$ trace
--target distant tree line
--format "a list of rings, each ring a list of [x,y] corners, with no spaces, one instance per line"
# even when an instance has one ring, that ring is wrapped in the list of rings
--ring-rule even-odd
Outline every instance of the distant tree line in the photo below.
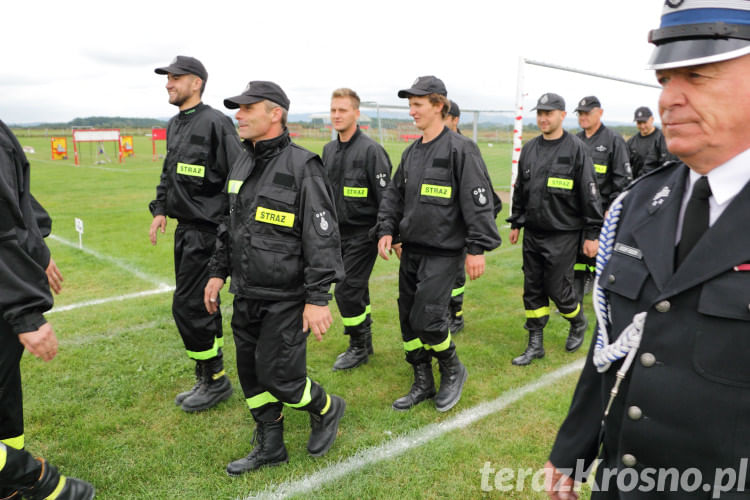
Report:
[[[95,116],[93,117],[76,118],[68,122],[60,123],[42,123],[34,126],[22,125],[24,129],[30,128],[35,129],[69,129],[75,127],[110,128],[129,129],[150,129],[153,127],[165,127],[167,122],[163,120],[151,118],[140,118]]]

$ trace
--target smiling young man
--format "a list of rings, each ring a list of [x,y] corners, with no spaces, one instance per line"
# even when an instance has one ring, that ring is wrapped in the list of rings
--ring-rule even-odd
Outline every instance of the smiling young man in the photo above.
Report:
[[[537,123],[542,134],[524,145],[520,155],[518,172],[513,191],[512,215],[507,219],[511,226],[509,238],[512,245],[518,242],[520,230],[524,228],[523,241],[524,304],[526,317],[524,328],[528,331],[528,343],[524,352],[512,360],[513,365],[526,365],[545,355],[543,344],[543,330],[549,319],[549,297],[555,302],[562,316],[571,323],[565,347],[568,352],[573,352],[581,346],[588,323],[580,299],[572,289],[573,267],[583,233],[583,253],[588,257],[595,256],[602,219],[600,200],[590,156],[582,142],[561,127],[566,115],[563,97],[553,93],[545,93],[537,101]]]
[[[396,242],[401,242],[399,280],[399,314],[406,359],[414,369],[414,382],[409,392],[392,404],[395,410],[407,410],[420,402],[434,397],[437,411],[447,411],[458,403],[468,372],[459,359],[450,332],[449,302],[457,273],[465,261],[466,270],[472,280],[480,277],[485,271],[484,252],[500,246],[500,238],[494,219],[492,188],[487,170],[477,147],[473,142],[449,130],[443,122],[448,110],[447,90],[441,80],[433,76],[418,77],[410,88],[399,91],[398,96],[409,100],[410,115],[424,135],[404,151],[400,164],[380,206],[376,229],[379,255],[386,260]],[[440,386],[436,394],[431,362],[432,357],[437,358],[441,377]]]
[[[313,456],[322,456],[332,447],[346,405],[343,399],[326,393],[322,387],[307,376],[306,349],[310,330],[320,341],[333,320],[328,306],[331,284],[343,278],[339,235],[332,194],[319,156],[291,142],[286,124],[290,101],[279,85],[266,81],[251,81],[240,95],[224,99],[225,107],[234,109],[246,151],[232,166],[226,186],[229,198],[229,218],[220,226],[217,247],[209,265],[210,278],[205,290],[204,303],[209,313],[216,313],[219,293],[227,277],[232,275],[230,291],[234,294],[232,326],[237,354],[238,373],[247,404],[256,423],[255,448],[246,456],[227,465],[228,475],[238,475],[265,466],[288,462],[288,457],[283,438],[283,405],[309,413],[311,429],[307,450]]]
[[[223,190],[230,164],[240,154],[241,146],[235,130],[229,118],[200,101],[208,77],[205,67],[198,59],[178,55],[169,66],[154,69],[156,73],[168,76],[166,86],[170,103],[180,108],[179,114],[170,120],[167,127],[167,152],[155,199],[149,205],[153,218],[149,234],[152,245],[156,245],[158,232],[165,233],[168,216],[178,220],[174,238],[174,262],[176,286],[173,298],[172,312],[189,358],[195,362],[196,381],[194,387],[177,395],[174,402],[185,411],[194,412],[209,408],[228,398],[233,390],[224,369],[222,352],[223,338],[221,314],[210,315],[203,309],[203,290],[208,280],[207,265],[215,244],[217,226],[228,208]]]
[[[335,286],[335,299],[342,317],[345,335],[349,336],[349,346],[346,351],[338,356],[333,366],[334,370],[351,369],[366,363],[373,351],[368,281],[377,257],[377,244],[367,233],[376,224],[378,208],[384,192],[390,181],[392,166],[384,148],[361,131],[358,125],[360,98],[353,89],[341,88],[332,92],[330,117],[338,138],[325,145],[322,157],[334,195],[341,237],[341,245],[345,274],[344,279]]]

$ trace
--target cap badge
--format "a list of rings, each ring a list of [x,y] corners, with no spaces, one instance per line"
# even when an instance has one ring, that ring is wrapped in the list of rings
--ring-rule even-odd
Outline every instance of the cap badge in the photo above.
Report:
[[[546,104],[549,100],[549,96],[546,94],[545,94],[541,97],[540,102],[542,104]]]
[[[178,62],[178,58],[176,57],[171,61],[170,65],[173,65],[177,63]]]
[[[584,99],[582,99],[579,104],[581,106],[585,106],[586,104],[586,100]]]
[[[251,89],[251,83],[248,83],[245,88],[244,92],[249,92]]]
[[[420,77],[417,77],[414,82],[413,81],[412,87],[414,87],[419,83],[420,79]]]

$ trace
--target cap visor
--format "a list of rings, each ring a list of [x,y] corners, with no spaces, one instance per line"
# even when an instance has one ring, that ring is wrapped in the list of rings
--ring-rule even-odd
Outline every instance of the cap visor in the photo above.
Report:
[[[420,89],[414,88],[406,89],[398,91],[398,98],[407,98],[413,96],[424,96],[430,94],[431,92]]]
[[[243,104],[252,104],[264,100],[265,98],[253,96],[240,95],[224,99],[224,104],[226,108],[231,109],[235,109],[239,108]]]
[[[164,75],[169,73],[177,75],[182,75],[190,73],[183,69],[178,68],[173,66],[166,66],[168,67],[155,68],[155,73]]]
[[[750,53],[750,41],[738,39],[696,39],[669,42],[655,47],[648,64],[648,69],[657,70],[713,63],[740,57]]]

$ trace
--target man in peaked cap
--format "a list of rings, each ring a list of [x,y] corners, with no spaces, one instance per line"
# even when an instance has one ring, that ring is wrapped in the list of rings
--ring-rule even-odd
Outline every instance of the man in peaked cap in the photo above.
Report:
[[[333,320],[328,306],[331,284],[341,280],[343,273],[339,233],[332,193],[320,157],[291,142],[286,125],[290,101],[279,85],[266,81],[251,81],[240,95],[224,99],[225,107],[234,109],[246,152],[231,166],[226,187],[229,199],[229,216],[219,228],[217,246],[208,266],[210,278],[205,290],[204,303],[209,313],[216,313],[218,295],[227,277],[232,275],[230,291],[234,294],[232,326],[237,354],[238,374],[247,404],[256,423],[255,446],[248,455],[227,465],[227,474],[235,476],[263,467],[288,462],[288,457],[283,438],[283,405],[309,413],[311,430],[307,447],[309,454],[316,457],[325,454],[333,444],[346,406],[342,398],[330,394],[307,376],[306,349],[310,330],[320,341]]]
[[[639,131],[627,141],[633,178],[637,178],[658,168],[668,161],[672,161],[677,158],[667,150],[665,138],[661,130],[654,126],[654,118],[650,109],[644,106],[636,109],[634,113],[634,120]]]
[[[156,245],[158,232],[165,233],[168,216],[178,220],[174,238],[174,262],[176,287],[173,298],[172,310],[176,325],[184,344],[188,358],[194,361],[196,381],[192,389],[176,394],[175,403],[188,413],[208,409],[232,395],[232,386],[224,371],[222,350],[223,338],[221,314],[210,315],[203,309],[203,290],[208,280],[207,263],[215,244],[217,227],[227,210],[227,202],[223,190],[230,165],[241,151],[240,143],[230,118],[200,101],[208,76],[202,63],[193,57],[177,56],[168,66],[156,68],[155,73],[167,76],[167,89],[170,103],[178,107],[180,112],[167,124],[167,152],[155,198],[149,205],[153,218],[149,233],[151,244]]]
[[[750,111],[750,1],[669,0],[664,4],[660,28],[650,31],[649,40],[656,46],[649,63],[662,87],[659,108],[667,147],[680,159],[635,181],[605,224],[609,234],[598,256],[602,265],[595,294],[602,311],[599,338],[593,342],[567,416],[558,433],[547,467],[549,498],[564,500],[579,497],[570,487],[584,477],[596,457],[602,457],[592,483],[593,499],[666,498],[670,499],[747,498],[750,487],[747,470],[750,453],[750,365],[747,361],[748,334],[750,330],[750,231],[746,230],[750,205],[750,129],[745,125]]]
[[[549,319],[549,297],[555,302],[561,314],[570,324],[565,347],[568,352],[573,352],[581,346],[588,324],[580,299],[572,289],[573,267],[583,234],[582,252],[589,258],[595,255],[598,235],[601,225],[601,208],[590,156],[582,141],[565,131],[562,126],[565,115],[565,103],[562,97],[553,93],[546,93],[539,98],[536,108],[538,125],[542,133],[523,146],[520,157],[518,172],[513,189],[512,213],[507,219],[511,226],[509,237],[511,244],[517,244],[522,227],[524,288],[523,299],[526,318],[524,327],[528,332],[528,343],[524,352],[512,360],[512,364],[522,366],[544,356],[543,331]]]
[[[406,360],[414,369],[414,383],[406,395],[395,400],[392,406],[395,410],[404,411],[433,396],[437,411],[448,411],[459,402],[468,371],[459,359],[451,335],[449,316],[449,303],[456,276],[464,264],[470,279],[477,279],[484,273],[485,261],[484,252],[500,246],[500,237],[494,220],[492,187],[486,167],[475,143],[445,127],[444,120],[448,112],[447,90],[441,80],[433,76],[421,76],[409,88],[398,91],[398,97],[409,99],[410,115],[424,135],[404,150],[399,167],[381,202],[378,215],[378,223],[373,232],[379,237],[378,248],[380,256],[387,261],[393,245],[400,241],[399,297],[398,301],[401,330]],[[436,393],[432,369],[432,357],[437,359],[441,376],[440,386]]]

